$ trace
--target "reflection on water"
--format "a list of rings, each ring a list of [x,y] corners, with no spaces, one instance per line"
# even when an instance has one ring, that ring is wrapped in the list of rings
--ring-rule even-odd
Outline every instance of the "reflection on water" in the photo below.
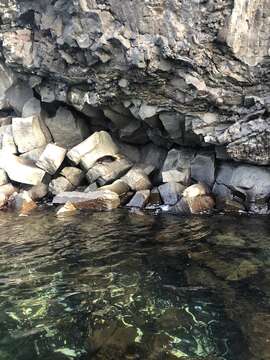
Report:
[[[270,314],[269,310],[270,278],[269,221],[265,218],[200,217],[187,219],[164,215],[132,214],[122,210],[109,213],[85,213],[57,218],[53,211],[38,211],[30,217],[17,217],[10,214],[1,214],[0,227],[0,360],[117,359],[150,359],[266,360],[270,359]]]

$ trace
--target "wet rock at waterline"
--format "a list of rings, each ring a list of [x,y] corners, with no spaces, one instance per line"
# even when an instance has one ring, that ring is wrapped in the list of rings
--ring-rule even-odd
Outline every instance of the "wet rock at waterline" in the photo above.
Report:
[[[97,211],[104,210],[111,210],[116,208],[120,206],[120,201],[119,196],[115,193],[111,191],[107,190],[102,190],[104,191],[99,191],[84,193],[73,191],[75,192],[65,192],[61,193],[54,197],[53,204],[64,204],[68,202],[72,203],[77,209],[84,209],[99,210]]]
[[[126,206],[129,207],[140,208],[140,209],[144,208],[148,201],[150,196],[150,190],[140,190],[142,191],[137,191],[135,194]]]

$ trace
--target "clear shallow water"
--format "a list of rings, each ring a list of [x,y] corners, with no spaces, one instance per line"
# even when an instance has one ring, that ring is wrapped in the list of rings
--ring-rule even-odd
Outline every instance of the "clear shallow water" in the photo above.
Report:
[[[57,218],[53,211],[39,211],[28,217],[19,217],[6,213],[0,214],[0,360],[117,359],[154,359],[263,360],[270,360],[270,316],[269,307],[270,285],[270,223],[268,218],[199,217],[186,219],[165,215],[160,216],[132,214],[123,210],[106,213],[85,213]]]

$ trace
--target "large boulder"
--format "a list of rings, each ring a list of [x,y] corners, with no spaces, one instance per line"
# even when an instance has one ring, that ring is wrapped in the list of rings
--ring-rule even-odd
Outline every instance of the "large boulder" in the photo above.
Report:
[[[104,161],[100,163],[96,163],[92,168],[90,168],[86,175],[86,177],[90,184],[96,182],[101,186],[110,183],[124,175],[133,165],[130,161],[123,157],[119,157],[113,161]]]
[[[211,187],[214,183],[215,179],[215,154],[210,152],[199,152],[192,161],[191,164],[191,178],[197,182],[202,182]]]
[[[114,143],[109,133],[104,131],[100,131],[95,133],[82,142],[78,145],[69,150],[67,154],[68,158],[75,164],[79,164],[81,161],[81,164],[85,170],[89,170],[95,163],[98,159],[105,157],[114,157],[118,154],[119,150],[118,146]]]
[[[143,208],[144,208],[147,203],[150,196],[150,190],[142,190],[135,193],[135,194],[126,206],[129,207],[133,207],[142,209]]]
[[[191,163],[195,156],[195,151],[188,149],[171,149],[168,153],[162,169],[162,178],[163,182],[177,182],[181,183],[185,185],[189,185],[190,181],[190,171]]]
[[[51,194],[56,195],[67,191],[71,191],[75,189],[74,185],[69,182],[65,177],[61,176],[60,176],[55,179],[52,180],[49,184],[49,191]]]
[[[79,186],[83,180],[85,175],[83,171],[81,169],[74,167],[66,167],[62,169],[60,175],[64,176],[71,184],[75,187]]]
[[[65,192],[61,193],[54,197],[53,204],[64,204],[68,202],[72,203],[76,208],[81,209],[105,210],[111,210],[116,208],[120,206],[120,200],[118,194],[108,190],[101,191],[95,191],[86,193],[76,192],[77,191],[69,192]]]
[[[25,153],[34,149],[39,148],[45,145],[50,142],[51,138],[48,130],[41,119],[37,116],[33,116],[26,118],[13,118],[12,123],[12,128],[14,140],[17,146],[20,153]]]
[[[65,148],[70,149],[83,141],[88,137],[90,133],[88,124],[82,119],[74,115],[71,111],[64,107],[60,107],[57,111],[55,116],[50,118],[48,117],[45,118],[45,122],[51,133],[53,138],[54,142],[58,145]]]
[[[22,113],[23,108],[25,104],[29,99],[33,98],[33,91],[30,86],[26,83],[22,82],[18,82],[9,88],[6,93],[6,96],[9,106],[15,110],[19,117]]]
[[[270,194],[270,171],[269,167],[262,167],[250,165],[240,165],[233,163],[223,163],[218,169],[216,180],[213,190],[214,195],[223,202],[228,199],[241,199],[249,211],[261,212],[264,213],[268,212],[268,202]]]
[[[46,175],[45,171],[35,166],[35,164],[29,160],[23,159],[15,155],[1,151],[0,156],[0,168],[4,169],[8,175],[11,180],[16,182],[31,185],[36,185],[42,183]]]
[[[169,182],[164,184],[163,184],[158,187],[159,192],[164,204],[167,205],[175,205],[179,200],[180,199],[185,188],[185,186],[179,183],[175,182]]]
[[[53,175],[57,172],[65,158],[65,157],[67,150],[54,144],[48,144],[45,149],[36,163],[36,165],[40,168],[44,170],[51,175]]]
[[[151,189],[152,187],[151,181],[146,173],[142,168],[135,166],[129,170],[126,175],[121,178],[121,180],[127,183],[131,190],[135,191],[146,190]]]

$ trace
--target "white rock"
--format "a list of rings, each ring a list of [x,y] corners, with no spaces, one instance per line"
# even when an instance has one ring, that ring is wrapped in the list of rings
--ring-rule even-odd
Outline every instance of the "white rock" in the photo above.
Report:
[[[127,183],[130,188],[134,191],[147,190],[152,188],[152,185],[148,176],[142,169],[138,168],[135,166],[134,168],[130,169],[126,175],[121,178],[121,180]]]
[[[6,171],[10,179],[17,182],[30,185],[36,185],[41,183],[45,176],[45,171],[35,166],[33,162],[29,161],[30,160],[23,159],[15,155],[1,151],[0,154],[0,167]]]
[[[13,154],[17,154],[17,147],[14,141],[12,129],[12,125],[7,125],[0,127],[1,146],[1,149],[7,152],[9,152]]]
[[[54,175],[60,167],[65,158],[65,157],[67,150],[54,144],[48,144],[39,159],[36,163],[36,165],[40,168],[44,170],[51,175]]]
[[[9,181],[6,171],[4,169],[0,169],[0,186],[7,184]]]
[[[30,160],[33,162],[37,162],[41,155],[44,151],[46,147],[47,146],[42,146],[42,147],[35,149],[34,149],[30,151],[20,155],[20,157],[25,159]]]
[[[111,137],[108,133],[104,131],[100,131],[95,133],[89,137],[81,143],[70,150],[67,155],[70,160],[77,165],[81,161],[82,166],[88,171],[92,165],[93,166],[96,161],[101,158],[105,156],[115,156],[119,152],[119,148],[113,141]]]
[[[185,189],[183,193],[183,196],[187,198],[194,198],[200,196],[206,195],[208,194],[208,190],[206,186],[200,183],[189,186]]]
[[[14,140],[17,146],[20,153],[24,153],[29,151],[43,146],[47,144],[51,139],[49,132],[42,121],[38,116],[32,116],[27,118],[13,118],[12,123],[12,127]]]

